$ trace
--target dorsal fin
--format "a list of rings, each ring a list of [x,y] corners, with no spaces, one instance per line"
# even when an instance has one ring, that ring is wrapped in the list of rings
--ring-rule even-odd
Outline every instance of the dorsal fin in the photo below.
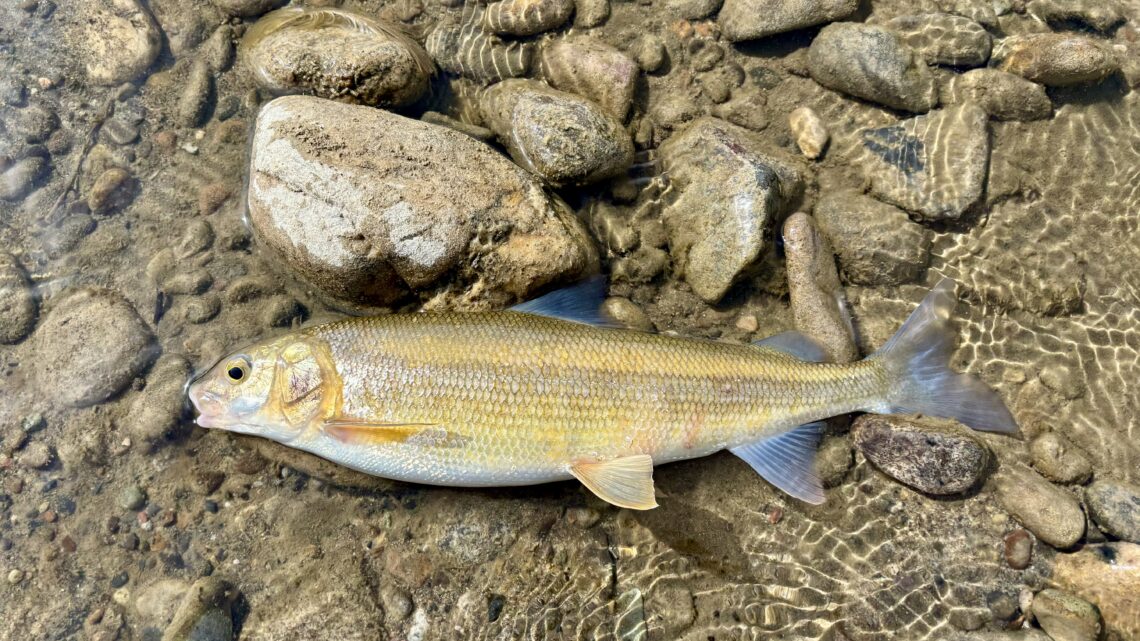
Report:
[[[754,342],[753,345],[770,349],[788,354],[801,360],[812,362],[826,362],[828,358],[826,350],[816,341],[810,337],[800,332],[792,330],[780,333]]]
[[[574,285],[553,291],[542,296],[512,307],[511,311],[537,315],[602,327],[621,327],[620,323],[603,313],[602,304],[606,295],[606,278],[602,275],[595,275]]]
[[[802,425],[782,434],[732,448],[731,452],[746,461],[751,467],[771,484],[790,495],[805,502],[816,505],[823,503],[825,499],[822,485],[814,469],[814,457],[824,429],[824,422],[815,422]]]

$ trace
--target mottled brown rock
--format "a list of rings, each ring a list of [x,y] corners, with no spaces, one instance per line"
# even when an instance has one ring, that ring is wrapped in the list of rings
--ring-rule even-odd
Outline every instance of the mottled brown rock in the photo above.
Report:
[[[1056,548],[1065,549],[1074,546],[1084,534],[1086,522],[1079,503],[1071,493],[1050,483],[1034,471],[1021,466],[1009,466],[1004,468],[994,477],[996,496],[1001,505],[1039,539]]]
[[[1033,536],[1027,530],[1019,528],[1008,533],[1003,538],[1003,551],[1006,562],[1012,569],[1022,570],[1028,567],[1031,561],[1034,543]]]
[[[1059,483],[1084,483],[1092,475],[1092,465],[1088,458],[1064,436],[1056,432],[1046,432],[1032,441],[1029,449],[1033,465],[1046,478]]]
[[[968,429],[954,422],[939,419],[867,414],[857,418],[852,427],[853,443],[877,468],[899,481],[922,492],[935,495],[950,495],[963,493],[979,484],[991,461],[989,448]]]
[[[125,425],[132,438],[144,448],[152,447],[168,436],[172,436],[179,427],[187,427],[181,420],[185,402],[184,390],[192,371],[189,363],[182,355],[170,354],[160,359],[149,374],[146,387],[134,400],[125,421]]]
[[[572,37],[551,41],[542,49],[539,60],[543,78],[555,88],[580,95],[599,104],[620,121],[624,120],[631,104],[637,79],[640,73],[638,65],[623,52],[596,39],[581,37]]]
[[[1102,614],[1108,637],[1125,640],[1140,639],[1140,545],[1121,542],[1085,547],[1076,553],[1057,555],[1051,579],[1056,586],[1072,593],[1096,605]]]
[[[30,333],[35,325],[38,306],[25,270],[15,256],[5,252],[0,252],[0,344],[9,344],[21,341]]]
[[[162,43],[162,35],[149,10],[136,0],[92,0],[75,5],[79,12],[73,22],[80,26],[80,30],[71,34],[77,49],[82,53],[88,77],[94,84],[113,85],[134,80],[144,73],[158,56]]]
[[[1066,86],[1099,82],[1120,68],[1120,61],[1105,45],[1084,36],[1054,33],[1041,33],[1011,36],[1003,40],[993,55],[999,62],[998,68],[1048,86]]]
[[[1116,0],[1032,0],[1025,5],[1028,13],[1052,25],[1062,28],[1075,24],[1086,26],[1103,33],[1109,33],[1125,20]]]
[[[786,259],[787,278],[793,316],[797,330],[814,339],[825,348],[830,362],[851,362],[859,357],[843,291],[838,279],[833,252],[824,236],[820,234],[812,217],[800,212],[787,217],[782,230]]]
[[[943,104],[976,103],[994,119],[1025,121],[1044,119],[1052,116],[1052,104],[1043,86],[1007,72],[989,68],[972,70],[960,75],[955,75],[943,88],[941,95]]]
[[[1134,543],[1140,543],[1140,486],[1115,479],[1099,478],[1085,490],[1085,503],[1090,515],[1101,529],[1112,536]]]
[[[991,54],[992,38],[983,26],[965,17],[944,13],[924,13],[897,17],[886,22],[885,26],[900,34],[903,43],[917,51],[927,63],[956,66],[977,66],[985,64]]]
[[[505,35],[518,36],[526,36],[538,34],[555,28],[565,23],[573,12],[575,4],[575,0],[499,0],[488,5],[487,9],[483,16],[482,25],[488,32]]]
[[[1037,622],[1054,641],[1095,641],[1099,638],[1102,627],[1100,613],[1096,606],[1073,594],[1059,590],[1046,589],[1037,593],[1034,598],[1032,610]]]
[[[724,36],[731,41],[755,39],[842,19],[853,13],[858,7],[858,0],[725,0],[717,19]]]
[[[919,278],[928,266],[933,233],[913,221],[902,210],[853,190],[841,190],[826,192],[815,207],[814,215],[820,229],[836,252],[840,269],[848,282],[860,285],[894,285],[913,282]]]
[[[813,40],[808,52],[808,67],[812,78],[825,87],[894,108],[915,112],[926,112],[937,103],[937,89],[933,76],[922,59],[911,49],[904,45],[897,34],[884,27],[859,23],[834,23],[824,28]]]
[[[237,590],[229,583],[216,577],[203,577],[195,582],[186,593],[171,622],[162,635],[162,641],[177,641],[222,640],[227,641],[232,638],[233,624],[231,610],[231,606],[238,596]]]
[[[795,139],[797,146],[806,157],[813,160],[818,159],[822,154],[829,140],[830,135],[823,121],[817,113],[809,107],[799,107],[791,112],[789,116],[789,126]]]

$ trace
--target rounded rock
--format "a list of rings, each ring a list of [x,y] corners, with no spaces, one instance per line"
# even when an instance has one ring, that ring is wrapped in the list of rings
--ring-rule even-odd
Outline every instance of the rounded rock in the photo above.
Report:
[[[584,28],[590,28],[598,26],[602,24],[607,20],[611,13],[610,0],[575,0],[575,12],[574,26]]]
[[[23,340],[34,328],[37,316],[38,306],[26,274],[19,262],[13,255],[0,251],[0,344],[11,344]]]
[[[576,37],[556,40],[544,47],[540,56],[540,67],[544,79],[557,89],[574,93],[598,103],[619,121],[624,120],[631,104],[636,83],[639,73],[638,65],[624,53],[595,39]]]
[[[79,407],[93,405],[108,400],[123,390],[146,369],[159,351],[150,329],[130,304],[117,293],[105,289],[83,288],[72,292],[56,300],[35,334],[37,379],[44,393],[64,404]]]
[[[136,0],[92,0],[77,5],[80,11],[75,24],[82,25],[82,32],[75,34],[75,42],[85,50],[87,75],[94,83],[104,85],[113,85],[134,80],[146,71],[158,56],[162,43],[162,34],[148,10]]]
[[[967,18],[946,13],[926,13],[914,15],[900,16],[886,22],[885,26],[900,34],[903,43],[917,51],[927,63],[932,64],[972,67],[982,65],[989,59],[992,47],[992,38],[982,25]]]
[[[826,193],[815,206],[814,216],[822,232],[836,252],[840,268],[847,282],[854,284],[875,286],[896,285],[916,281],[928,266],[933,235],[929,230],[911,220],[904,211],[856,191],[836,191]]]
[[[829,140],[829,133],[823,121],[816,112],[809,107],[799,107],[791,112],[789,116],[789,126],[793,134],[797,146],[806,157],[813,160],[818,159],[822,154]]]
[[[825,87],[894,108],[915,112],[928,112],[937,102],[937,90],[934,78],[924,62],[915,52],[902,43],[898,35],[884,27],[859,23],[833,23],[824,28],[814,39],[808,51],[808,67],[812,78]]]
[[[797,330],[815,340],[826,352],[829,362],[843,363],[855,360],[859,355],[846,308],[846,303],[835,266],[834,254],[825,237],[820,234],[813,218],[799,211],[785,220],[782,230],[785,252],[785,261],[791,308]]]
[[[1048,86],[1066,86],[1099,82],[1120,69],[1120,63],[1111,51],[1096,41],[1082,36],[1052,33],[1011,36],[1001,41],[994,53],[1000,69]]]
[[[1063,549],[1070,548],[1080,540],[1085,531],[1086,520],[1079,503],[1069,492],[1052,484],[1035,472],[1027,468],[1016,467],[1005,471],[995,476],[995,491],[999,503],[1039,539],[1056,548]]]
[[[1116,542],[1085,546],[1077,553],[1056,555],[1050,584],[1070,592],[1096,605],[1102,613],[1108,639],[1140,639],[1140,617],[1135,616],[1140,610],[1140,545],[1124,542]]]
[[[954,422],[927,418],[918,419],[896,416],[864,415],[855,420],[852,429],[853,443],[876,468],[914,489],[933,495],[950,495],[962,493],[978,485],[984,475],[991,460],[988,448],[966,428]]]
[[[858,0],[725,0],[717,18],[723,34],[730,41],[750,40],[843,19],[855,12],[859,5]]]
[[[240,17],[251,17],[261,15],[286,3],[288,0],[211,0],[215,6],[216,6],[228,15]]]
[[[647,332],[655,331],[655,327],[643,310],[627,298],[619,297],[610,297],[605,300],[602,306],[603,314],[613,319],[628,329]]]
[[[1052,115],[1052,104],[1043,86],[1007,72],[996,69],[985,68],[972,70],[952,78],[943,89],[941,95],[944,104],[976,103],[992,117],[998,120],[1031,121],[1047,118]]]
[[[1120,481],[1105,479],[1099,479],[1085,489],[1085,503],[1092,518],[1102,530],[1115,537],[1134,543],[1140,543],[1140,486]]]
[[[140,510],[146,503],[147,497],[146,492],[140,487],[132,484],[122,489],[118,497],[118,503],[124,510]]]
[[[616,175],[626,170],[632,162],[634,150],[631,139],[620,122],[598,104],[575,95],[552,89],[537,80],[509,79],[491,86],[480,97],[480,110],[488,126],[508,149],[517,163],[553,185],[585,184]]]
[[[630,49],[630,53],[641,69],[648,73],[654,72],[661,68],[667,57],[665,46],[656,35],[646,34],[637,38]]]
[[[184,388],[191,375],[190,363],[182,355],[166,355],[158,361],[147,379],[147,386],[133,402],[126,418],[126,427],[133,439],[145,447],[150,447],[171,435],[180,426],[184,403]]]
[[[1032,441],[1029,448],[1033,466],[1047,478],[1057,483],[1084,483],[1092,475],[1092,465],[1088,458],[1065,437],[1055,432],[1047,432]]]
[[[233,625],[231,607],[238,594],[230,584],[216,577],[203,577],[195,582],[186,593],[173,618],[163,634],[162,641],[231,641],[233,637]]]
[[[1003,538],[1003,547],[1004,557],[1010,568],[1018,570],[1026,569],[1031,561],[1034,542],[1032,534],[1023,529],[1016,529],[1006,534]]]
[[[98,176],[94,182],[87,196],[87,204],[93,214],[107,214],[126,206],[133,200],[136,183],[129,171],[118,167],[111,167]]]
[[[488,5],[482,21],[484,29],[491,33],[515,36],[528,36],[546,32],[562,25],[568,20],[574,9],[575,0],[502,0]]]
[[[1055,641],[1094,641],[1099,638],[1102,627],[1100,611],[1094,605],[1070,593],[1052,589],[1045,589],[1036,594],[1033,601],[1032,612],[1041,628]]]
[[[287,7],[264,16],[246,34],[239,46],[245,63],[262,87],[277,94],[302,93],[353,103],[387,107],[403,106],[416,101],[426,92],[433,65],[426,51],[396,25],[339,9]]]
[[[29,156],[7,167],[0,175],[0,200],[11,201],[17,201],[23,199],[50,170],[50,163],[42,156]]]

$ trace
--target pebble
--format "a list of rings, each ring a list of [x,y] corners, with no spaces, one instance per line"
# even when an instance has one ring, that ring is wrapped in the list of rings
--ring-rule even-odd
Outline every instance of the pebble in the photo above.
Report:
[[[239,17],[253,17],[261,15],[286,3],[288,0],[211,0],[215,6],[216,6],[228,15]]]
[[[568,20],[574,9],[575,0],[502,0],[489,4],[483,16],[482,23],[484,29],[491,33],[514,36],[530,36],[549,31],[562,25]]]
[[[385,583],[380,589],[379,593],[380,601],[386,617],[391,617],[397,621],[407,619],[412,613],[415,606],[411,595],[405,590],[390,583]]]
[[[480,4],[467,3],[462,22],[442,20],[427,36],[425,47],[437,64],[445,71],[473,79],[481,83],[491,83],[507,78],[526,76],[532,65],[535,47],[533,42],[506,41],[482,28],[481,22],[487,10]]]
[[[548,198],[537,180],[483,143],[448,128],[405,118],[385,111],[302,96],[288,96],[269,102],[260,113],[253,142],[248,214],[255,233],[293,269],[328,296],[345,304],[387,304],[405,295],[407,289],[428,290],[448,271],[463,265],[458,274],[448,276],[454,297],[466,296],[464,283],[478,277],[483,289],[465,304],[505,305],[545,284],[574,278],[593,269],[598,257],[586,230],[565,205]],[[477,275],[472,269],[468,251],[479,253]],[[446,295],[434,304],[446,304]]]
[[[1033,601],[1032,612],[1041,628],[1055,641],[1095,641],[1099,638],[1102,626],[1100,613],[1096,606],[1070,593],[1053,589],[1044,589],[1036,594]]]
[[[926,13],[896,17],[886,22],[885,26],[899,34],[903,43],[916,51],[927,63],[963,67],[973,67],[984,65],[990,56],[992,48],[992,38],[983,26],[965,17],[944,13]]]
[[[51,448],[47,444],[40,442],[34,442],[25,447],[19,457],[19,463],[25,467],[35,469],[41,469],[49,467],[55,458]]]
[[[92,216],[85,214],[75,214],[66,217],[55,225],[54,233],[50,234],[45,242],[45,248],[52,258],[58,258],[77,247],[82,240],[95,230],[97,223]]]
[[[1067,549],[1076,544],[1084,534],[1086,521],[1078,501],[1067,491],[1051,484],[1037,473],[1027,468],[1018,467],[1004,470],[995,476],[995,491],[999,503],[1039,539],[1056,548]]]
[[[191,366],[185,357],[177,354],[168,354],[160,358],[147,377],[147,386],[134,398],[127,415],[126,426],[131,438],[146,448],[150,448],[176,433],[179,427],[183,426],[181,419],[184,407],[184,388],[191,375]]]
[[[1140,639],[1140,578],[1140,545],[1122,542],[1097,545],[1086,546],[1076,553],[1058,555],[1054,561],[1051,584],[1056,587],[1070,592],[1096,605],[1102,613],[1108,639]]]
[[[276,94],[303,93],[346,102],[386,107],[402,106],[414,102],[426,92],[433,67],[431,59],[423,48],[396,25],[349,11],[329,8],[303,8],[294,6],[278,10],[263,17],[247,32],[240,45],[241,55],[261,87]]]
[[[712,113],[717,117],[739,126],[755,131],[762,131],[769,125],[769,119],[765,109],[766,100],[760,91],[750,87],[739,91],[734,91],[731,99],[714,107]]]
[[[859,285],[880,286],[897,285],[916,281],[926,270],[929,260],[933,234],[923,226],[913,222],[904,211],[854,190],[827,191],[815,205],[814,215],[821,232],[835,249],[840,269],[847,283]]]
[[[173,295],[198,295],[208,290],[213,283],[213,276],[206,269],[196,269],[190,271],[176,272],[161,282],[160,289],[165,293]]]
[[[113,167],[106,170],[97,177],[87,195],[87,204],[92,213],[98,215],[104,215],[125,207],[132,201],[137,190],[137,183],[129,171],[119,167]]]
[[[775,220],[803,190],[803,168],[791,159],[769,151],[750,131],[716,118],[702,117],[668,139],[658,150],[662,166],[668,174],[675,196],[661,213],[669,238],[669,246],[675,266],[696,294],[709,303],[716,303],[771,244],[771,229]]]
[[[1003,551],[1006,562],[1009,567],[1016,570],[1025,570],[1031,562],[1034,543],[1033,536],[1027,530],[1018,528],[1008,533],[1003,537]]]
[[[227,200],[233,195],[233,191],[226,183],[214,182],[202,186],[198,192],[198,210],[201,215],[206,216],[216,212],[221,206]]]
[[[659,70],[665,63],[667,56],[666,48],[657,36],[650,34],[643,34],[637,38],[631,46],[629,52],[640,68],[649,74]]]
[[[507,148],[515,162],[552,185],[584,184],[621,174],[632,164],[634,150],[631,139],[619,120],[596,103],[572,94],[552,89],[539,81],[519,79],[508,79],[489,87],[480,97],[480,110],[487,125]]]
[[[1084,484],[1092,475],[1092,465],[1088,458],[1065,437],[1057,432],[1046,432],[1032,441],[1029,448],[1033,466],[1044,476],[1054,482]]]
[[[122,489],[118,497],[118,503],[123,509],[132,511],[141,509],[146,504],[147,496],[145,491],[137,485],[132,485],[127,486]]]
[[[228,583],[218,578],[210,576],[199,579],[190,587],[162,636],[161,641],[230,641],[233,637],[233,625],[231,607],[237,596],[237,591]]]
[[[234,44],[235,32],[232,26],[225,24],[216,28],[209,38],[200,48],[199,54],[214,74],[219,73],[228,69],[233,64],[235,48]]]
[[[855,12],[859,4],[858,0],[726,0],[716,19],[724,37],[731,41],[751,40],[843,19]]]
[[[191,66],[182,89],[176,108],[178,123],[186,127],[198,127],[205,121],[210,103],[213,98],[214,88],[213,71],[205,58],[197,58]]]
[[[185,260],[209,249],[215,240],[215,233],[211,224],[207,220],[197,219],[187,224],[182,235],[174,247],[174,256],[181,260]]]
[[[817,453],[814,465],[823,487],[828,488],[837,487],[842,484],[854,462],[854,451],[848,438],[844,436],[828,437],[822,443]]]
[[[261,311],[260,318],[262,325],[269,327],[289,327],[307,317],[307,310],[298,301],[291,297],[283,295],[279,295],[271,298],[267,301]]]
[[[968,429],[954,422],[939,419],[873,415],[869,414],[858,417],[854,423],[851,431],[853,443],[875,467],[897,480],[915,489],[931,495],[959,495],[977,486],[984,477],[992,457],[985,444]]]
[[[1106,34],[1110,33],[1126,19],[1115,2],[1100,0],[1030,0],[1025,7],[1029,14],[1052,25],[1063,28],[1075,23]]]
[[[723,0],[665,0],[663,8],[665,12],[671,16],[686,20],[700,20],[708,17],[721,8]]]
[[[25,578],[25,574],[22,570],[18,569],[13,569],[8,572],[6,579],[10,585],[16,585],[22,582]]]
[[[0,252],[0,344],[12,344],[23,340],[35,326],[38,310],[37,302],[26,273],[16,257],[6,252]]]
[[[906,210],[925,220],[954,220],[959,218],[980,199],[985,185],[989,163],[990,143],[987,112],[975,105],[967,104],[945,108],[881,128],[862,130],[860,135],[865,153],[861,165],[865,176],[871,184],[872,195]]]
[[[133,81],[146,72],[159,54],[163,38],[149,11],[136,0],[91,0],[77,5],[78,13],[68,22],[83,30],[72,35],[72,40],[80,46],[82,58],[86,58],[86,69],[89,79],[96,84],[111,86]]]
[[[1002,40],[994,52],[994,57],[998,62],[998,68],[1050,87],[1097,83],[1120,69],[1119,60],[1109,49],[1098,42],[1084,36],[1052,33],[1041,33],[1011,36]]]
[[[557,89],[573,93],[598,103],[619,121],[624,121],[632,102],[635,86],[640,73],[637,63],[619,50],[594,39],[582,37],[572,37],[555,40],[543,47],[539,58],[540,68],[544,79]]]
[[[825,87],[897,109],[915,112],[927,112],[937,103],[938,95],[934,77],[921,57],[903,43],[898,35],[884,27],[859,23],[833,23],[824,28],[814,39],[808,51],[808,67],[811,78]]]
[[[29,156],[14,163],[0,174],[0,200],[11,201],[20,201],[50,172],[50,164],[46,158],[39,156]]]
[[[10,127],[10,132],[30,144],[37,144],[46,141],[52,133],[59,128],[59,118],[49,106],[41,104],[32,104],[23,109],[14,110]]]
[[[625,255],[638,247],[639,237],[637,229],[631,224],[629,212],[602,200],[598,200],[591,203],[588,209],[588,216],[591,229],[610,255]]]
[[[816,112],[809,107],[799,107],[791,112],[788,122],[797,146],[806,157],[813,160],[818,159],[823,153],[829,140],[829,133],[823,121]]]
[[[610,297],[603,302],[602,309],[603,314],[629,329],[646,332],[655,331],[655,327],[643,310],[627,298],[619,297]]]
[[[100,133],[105,135],[106,139],[114,144],[122,146],[130,145],[138,141],[139,137],[139,130],[137,126],[114,119],[110,119],[100,128]]]
[[[1085,490],[1085,503],[1090,515],[1101,530],[1115,537],[1134,543],[1140,543],[1140,486],[1122,481],[1099,478]]]
[[[835,266],[834,254],[825,237],[820,234],[812,216],[799,212],[787,217],[782,228],[790,303],[796,329],[819,343],[826,351],[829,362],[843,363],[856,360],[859,355],[845,298]]]
[[[999,120],[1028,121],[1050,118],[1053,111],[1052,104],[1043,86],[1007,72],[996,69],[986,68],[972,70],[960,75],[955,75],[942,89],[941,95],[943,104],[951,105],[971,102],[977,104],[993,118]]]

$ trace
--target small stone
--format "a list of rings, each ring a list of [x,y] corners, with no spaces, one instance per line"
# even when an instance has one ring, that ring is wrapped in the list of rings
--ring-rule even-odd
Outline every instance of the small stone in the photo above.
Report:
[[[219,296],[210,292],[208,292],[200,296],[187,300],[183,307],[183,316],[188,322],[196,324],[201,324],[209,321],[216,317],[221,310],[221,300]]]
[[[943,104],[954,105],[974,102],[996,120],[1033,121],[1052,116],[1052,104],[1043,86],[1013,74],[995,69],[984,68],[972,70],[952,78],[941,93]]]
[[[575,0],[574,25],[581,28],[589,28],[596,27],[607,21],[611,11],[610,4],[610,0]]]
[[[118,497],[118,503],[124,510],[140,510],[146,503],[147,497],[145,492],[141,487],[132,484],[125,487],[120,493]]]
[[[405,590],[389,583],[385,583],[380,589],[379,597],[386,616],[392,617],[393,620],[398,621],[408,618],[412,613],[414,609],[414,603],[410,594]]]
[[[51,449],[47,444],[40,442],[33,442],[25,448],[19,457],[19,462],[25,467],[36,469],[42,469],[50,466],[55,458]]]
[[[1126,20],[1115,2],[1100,0],[1031,0],[1025,5],[1028,13],[1052,25],[1062,28],[1075,24],[1085,26],[1108,35],[1116,27]]]
[[[190,222],[184,231],[182,236],[174,247],[174,254],[179,260],[189,258],[208,249],[214,241],[215,235],[213,228],[209,222],[205,220],[198,219]]]
[[[18,569],[13,569],[8,572],[7,577],[8,583],[12,585],[16,585],[20,583],[24,580],[25,574],[22,570]]]
[[[843,19],[855,12],[859,4],[857,0],[725,0],[717,19],[724,37],[731,41],[751,40]]]
[[[1083,36],[1052,33],[1040,33],[1011,36],[1003,39],[993,53],[998,63],[998,68],[1048,86],[1066,86],[1099,82],[1120,69],[1120,64],[1113,52],[1098,42]]]
[[[192,477],[192,487],[201,494],[206,495],[212,494],[221,486],[225,479],[224,473],[216,470],[198,470]]]
[[[325,8],[305,8],[293,6],[278,10],[260,19],[245,35],[241,44],[242,55],[260,86],[274,94],[301,93],[352,103],[388,107],[403,106],[416,101],[426,92],[433,67],[431,59],[423,47],[393,24],[345,10]]]
[[[855,360],[859,356],[843,292],[838,279],[833,252],[826,239],[820,234],[812,217],[800,211],[788,217],[783,225],[782,234],[785,249],[787,277],[791,306],[796,329],[819,343],[826,351],[829,362],[845,363]]]
[[[1099,478],[1085,490],[1085,503],[1091,517],[1102,530],[1115,537],[1134,543],[1140,543],[1140,486],[1116,480]]]
[[[840,436],[825,438],[818,451],[814,463],[816,472],[824,488],[832,488],[841,485],[854,462],[853,449],[847,437]]]
[[[1033,537],[1026,529],[1016,529],[1006,534],[1003,538],[1003,547],[1004,557],[1010,568],[1017,570],[1024,570],[1029,566],[1032,555],[1034,542]]]
[[[586,507],[569,508],[566,512],[566,518],[567,522],[583,529],[589,529],[599,522],[601,515],[597,510]]]
[[[608,317],[613,319],[626,328],[639,331],[650,332],[654,331],[655,327],[643,310],[628,299],[620,297],[610,297],[605,300],[602,306],[602,312]]]
[[[307,314],[307,310],[297,301],[290,296],[278,295],[268,300],[261,312],[261,321],[263,325],[270,327],[288,327],[303,320]]]
[[[198,194],[198,209],[200,214],[204,216],[212,214],[219,209],[224,202],[230,198],[233,193],[229,186],[223,183],[209,183],[200,188]]]
[[[634,150],[630,137],[619,120],[593,102],[565,92],[553,90],[537,80],[509,79],[488,87],[480,97],[480,110],[487,125],[507,148],[517,163],[553,185],[583,184],[614,176],[625,171],[632,164]]]
[[[119,544],[123,549],[130,551],[138,549],[140,542],[138,536],[134,533],[126,533],[120,537]]]
[[[206,62],[213,73],[219,73],[226,70],[232,65],[234,58],[234,30],[232,26],[225,24],[216,28],[200,49],[200,55]]]
[[[11,133],[30,144],[37,144],[46,141],[52,133],[59,128],[59,120],[57,115],[49,106],[41,104],[33,104],[23,109],[16,110],[10,127]]]
[[[788,203],[797,199],[803,188],[802,168],[790,159],[764,150],[764,145],[749,131],[721,120],[707,117],[695,121],[683,131],[670,137],[659,149],[662,166],[669,175],[675,196],[661,214],[670,238],[670,250],[680,273],[698,296],[710,303],[716,303],[746,270],[755,264],[769,245],[774,221]]]
[[[1067,400],[1075,400],[1084,396],[1087,390],[1084,373],[1066,360],[1056,359],[1045,363],[1037,375],[1046,388],[1058,394]]]
[[[759,324],[755,314],[744,314],[737,318],[734,326],[743,331],[750,333],[757,331]]]
[[[288,0],[212,0],[213,4],[215,5],[225,13],[232,16],[243,17],[253,17],[261,15],[286,3]]]
[[[93,214],[108,214],[127,205],[133,200],[136,189],[136,184],[131,174],[126,170],[115,166],[105,171],[96,179],[87,195],[87,204]]]
[[[937,419],[874,415],[869,414],[858,417],[852,426],[853,444],[880,470],[899,481],[920,491],[934,495],[948,495],[959,494],[977,486],[982,479],[991,460],[988,448],[968,429],[954,422]]]
[[[1023,526],[1047,544],[1060,549],[1070,548],[1078,542],[1084,534],[1086,521],[1078,501],[1068,492],[1051,484],[1037,473],[1027,468],[1017,467],[1003,471],[995,476],[995,489],[998,500],[1005,509],[1021,522]]]
[[[649,34],[643,34],[636,39],[630,49],[630,53],[641,69],[648,73],[654,72],[661,68],[667,57],[665,46],[657,36]]]
[[[0,200],[11,201],[17,201],[22,199],[50,172],[50,165],[46,158],[38,156],[31,156],[18,161],[0,173]]]
[[[692,39],[688,46],[690,63],[694,70],[698,72],[708,71],[720,64],[724,57],[725,53],[723,48],[715,42],[704,39]]]
[[[111,119],[105,123],[101,129],[101,133],[106,135],[107,139],[114,144],[122,146],[133,144],[139,139],[139,130],[137,126],[126,123],[116,119]]]
[[[973,103],[947,108],[885,127],[862,130],[861,137],[864,149],[862,167],[874,195],[928,220],[954,220],[959,218],[980,199],[988,173],[990,149],[987,113]]]
[[[937,88],[933,76],[924,62],[915,52],[902,43],[898,35],[884,27],[859,23],[833,23],[824,28],[813,40],[808,52],[808,67],[812,78],[825,87],[894,108],[915,112],[929,111],[937,102]]]
[[[592,38],[573,37],[555,40],[543,48],[539,58],[540,68],[544,79],[557,89],[573,93],[594,101],[620,121],[624,120],[630,107],[639,73],[638,65],[621,51]]]
[[[197,58],[191,66],[177,104],[177,115],[179,124],[188,127],[198,127],[205,119],[210,102],[213,98],[214,88],[212,71],[207,61],[203,58]]]
[[[816,205],[814,215],[821,231],[836,251],[839,266],[846,281],[853,284],[878,286],[895,285],[916,281],[924,272],[928,264],[933,235],[929,230],[910,220],[906,213],[893,206],[852,190],[827,192]]]
[[[700,20],[708,17],[721,8],[723,0],[665,0],[663,9],[671,16],[686,20]]]
[[[733,92],[732,98],[726,102],[716,105],[713,109],[713,115],[739,126],[755,131],[762,131],[769,125],[769,119],[765,109],[766,100],[758,90],[746,88],[745,89]]]
[[[38,311],[38,306],[25,271],[17,259],[13,255],[0,251],[0,344],[12,344],[23,340],[34,328]]]
[[[946,13],[925,13],[897,17],[886,22],[885,26],[899,34],[904,44],[914,49],[929,64],[972,67],[983,65],[989,59],[992,47],[992,38],[983,26],[967,18]]]
[[[213,283],[213,276],[206,269],[196,269],[191,271],[175,273],[161,283],[160,288],[164,293],[175,295],[198,295],[208,290]]]
[[[231,606],[237,596],[237,591],[229,584],[216,577],[204,577],[195,582],[187,592],[169,625],[163,633],[161,641],[230,641],[233,637],[233,624],[231,612]]]
[[[1070,593],[1052,589],[1046,589],[1037,593],[1034,598],[1032,609],[1038,623],[1054,641],[1095,641],[1099,638],[1102,626],[1100,612],[1094,605]]]
[[[482,20],[483,29],[491,33],[512,36],[528,36],[546,32],[562,25],[568,20],[574,9],[575,0],[501,0],[489,4]]]
[[[1034,468],[1051,481],[1059,483],[1073,483],[1082,484],[1088,480],[1092,473],[1092,465],[1088,458],[1066,438],[1057,432],[1047,432],[1032,441],[1029,448]]]
[[[133,401],[125,421],[128,432],[134,440],[149,448],[176,434],[179,427],[183,426],[181,419],[185,402],[184,389],[186,382],[191,377],[191,366],[184,356],[176,354],[168,354],[159,359],[147,379],[147,386]]]
[[[149,10],[140,5],[137,0],[93,0],[77,5],[78,13],[72,21],[82,31],[72,34],[73,40],[81,49],[85,58],[88,77],[95,83],[109,86],[132,81],[144,73],[158,56],[162,43],[162,34],[152,18]]]
[[[791,112],[789,116],[789,126],[793,134],[796,143],[802,153],[808,158],[814,160],[821,156],[829,140],[829,134],[823,120],[809,107],[799,107]]]
[[[1077,553],[1056,555],[1051,581],[1054,586],[1072,593],[1096,605],[1102,614],[1107,634],[1105,638],[1127,640],[1140,638],[1140,619],[1137,615],[1140,610],[1140,545],[1122,542],[1097,545],[1086,545]]]

